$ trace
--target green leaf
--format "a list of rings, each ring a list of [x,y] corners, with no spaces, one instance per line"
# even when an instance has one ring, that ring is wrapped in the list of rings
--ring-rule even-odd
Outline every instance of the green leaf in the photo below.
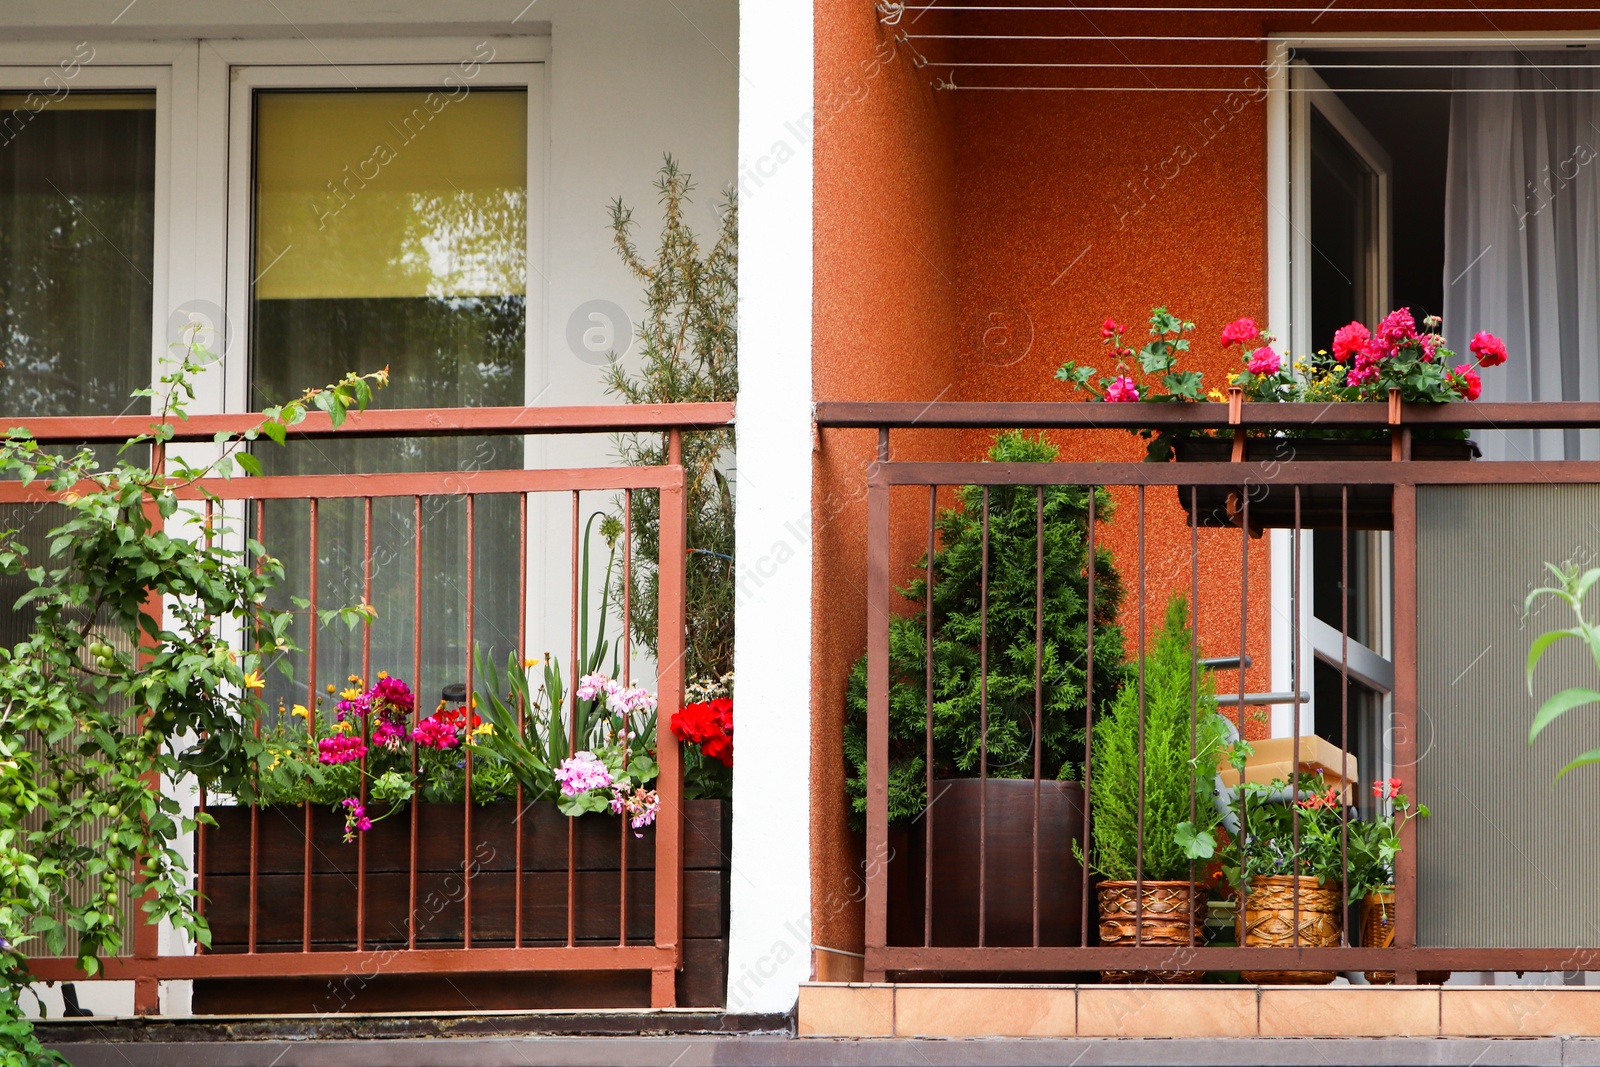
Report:
[[[1216,839],[1210,831],[1197,831],[1191,822],[1185,821],[1178,824],[1174,829],[1174,840],[1190,860],[1208,860],[1213,857],[1216,847]]]
[[[1147,374],[1154,374],[1164,372],[1170,369],[1175,363],[1168,344],[1162,341],[1152,341],[1139,350],[1139,359],[1142,370]]]
[[[1203,379],[1201,373],[1193,371],[1172,372],[1163,377],[1163,384],[1172,395],[1192,400],[1199,400]]]
[[[286,443],[286,430],[283,424],[270,420],[263,423],[262,430],[267,436],[280,445]]]
[[[1563,629],[1547,632],[1538,636],[1531,645],[1526,664],[1526,681],[1529,693],[1532,694],[1535,669],[1538,662],[1550,645],[1563,638],[1580,638],[1584,636],[1582,631],[1577,629]]]
[[[235,456],[240,468],[250,475],[255,476],[262,476],[263,469],[259,459],[253,454],[247,451],[239,451]]]
[[[1558,781],[1570,771],[1579,767],[1600,763],[1600,748],[1595,748],[1581,754],[1562,768],[1554,780]]]
[[[1540,708],[1534,719],[1529,732],[1529,743],[1532,744],[1535,739],[1548,725],[1567,711],[1593,703],[1600,702],[1600,691],[1576,687],[1563,690],[1547,699]]]

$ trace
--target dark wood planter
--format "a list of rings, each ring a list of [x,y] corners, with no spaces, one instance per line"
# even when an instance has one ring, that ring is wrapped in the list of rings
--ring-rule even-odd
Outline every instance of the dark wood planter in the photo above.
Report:
[[[984,946],[1032,946],[1034,933],[1033,888],[1033,820],[1035,787],[1032,779],[990,779],[985,784],[979,779],[954,779],[934,782],[935,801],[928,816],[933,829],[932,898],[932,943],[937,946],[978,946],[980,852],[986,876],[983,888]],[[1045,780],[1039,786],[1038,869],[1039,944],[1047,946],[1076,946],[1081,943],[1082,871],[1072,852],[1072,842],[1083,840],[1083,793],[1078,783]],[[926,825],[920,821],[901,835],[892,833],[893,844],[904,842],[903,860],[898,846],[891,862],[891,943],[923,945],[927,884]],[[979,826],[987,826],[987,842],[980,850]]]
[[[623,834],[620,818],[596,814],[568,820],[551,802],[529,805],[522,818],[522,942],[525,947],[566,944],[569,827],[572,831],[576,942],[617,945],[621,935],[622,866],[626,855],[627,941],[647,945],[654,941],[654,832]],[[193,1009],[197,1014],[627,1007],[650,1006],[649,973],[568,972],[512,975],[386,976],[365,980],[355,1001],[330,1010],[335,984],[325,979],[215,979],[195,981]],[[725,998],[731,817],[727,801],[690,801],[685,804],[683,895],[684,968],[677,977],[680,1006],[720,1006]],[[461,804],[416,804],[416,945],[420,948],[461,948],[465,932],[464,857],[468,852]],[[301,951],[305,908],[305,808],[296,806],[258,809],[256,945],[258,952]],[[515,934],[517,847],[514,802],[472,806],[471,947],[512,947]],[[203,866],[213,953],[244,953],[249,941],[252,815],[248,807],[210,807],[218,826],[206,829]],[[356,948],[358,844],[343,842],[343,818],[324,806],[312,809],[311,858],[311,950],[348,951]],[[379,822],[365,836],[365,950],[405,950],[411,912],[412,814],[409,808]]]
[[[1252,530],[1295,527],[1295,494],[1288,475],[1280,466],[1297,461],[1336,462],[1390,462],[1392,447],[1387,440],[1328,440],[1285,438],[1247,439],[1240,479],[1249,495],[1249,520]],[[1198,525],[1209,527],[1238,527],[1242,520],[1241,489],[1228,486],[1179,487],[1176,491],[1186,514],[1198,514]],[[1383,485],[1349,485],[1348,524],[1351,530],[1389,530],[1393,528],[1392,487]],[[1341,529],[1343,490],[1340,485],[1305,485],[1300,488],[1300,525],[1302,529]],[[1176,436],[1173,440],[1176,462],[1227,462],[1232,459],[1233,441],[1228,437]],[[1469,461],[1481,454],[1471,440],[1413,440],[1412,459],[1420,461]]]

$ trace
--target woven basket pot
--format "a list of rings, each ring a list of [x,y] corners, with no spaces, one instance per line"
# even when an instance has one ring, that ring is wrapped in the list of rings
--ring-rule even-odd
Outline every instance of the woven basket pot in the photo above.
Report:
[[[1392,948],[1395,935],[1396,898],[1392,886],[1368,893],[1361,901],[1361,944],[1366,947]],[[1451,976],[1449,971],[1423,971],[1418,973],[1419,984],[1442,984]],[[1364,975],[1369,983],[1377,985],[1392,984],[1395,979],[1394,971],[1365,971]]]
[[[1301,876],[1264,876],[1251,879],[1244,910],[1237,921],[1240,947],[1336,947],[1341,941],[1342,892],[1336,884],[1319,885],[1317,878]],[[1242,981],[1259,984],[1328,984],[1336,977],[1332,971],[1241,971]],[[1295,903],[1298,885],[1298,909]]]
[[[1192,932],[1197,942],[1203,938],[1204,922],[1203,908],[1204,892],[1193,883],[1186,881],[1104,881],[1098,886],[1099,940],[1105,946],[1155,945],[1160,946],[1190,946]],[[1167,983],[1198,982],[1204,977],[1204,971],[1176,970],[1141,971],[1109,970],[1101,972],[1102,981],[1113,983]]]

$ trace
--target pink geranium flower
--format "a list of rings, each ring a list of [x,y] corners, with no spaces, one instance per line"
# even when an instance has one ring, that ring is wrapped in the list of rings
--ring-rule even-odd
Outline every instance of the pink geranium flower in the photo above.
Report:
[[[1252,318],[1242,317],[1227,325],[1222,331],[1221,340],[1222,347],[1230,347],[1236,344],[1246,344],[1256,339],[1260,333],[1258,326]]]
[[[459,746],[460,740],[458,732],[454,725],[443,721],[436,715],[423,720],[412,732],[411,737],[419,746],[441,750],[453,749]]]
[[[1416,323],[1409,308],[1402,308],[1393,311],[1381,321],[1377,330],[1377,336],[1391,348],[1400,344],[1417,338]]]
[[[1477,359],[1479,364],[1484,367],[1495,366],[1505,363],[1508,357],[1507,349],[1503,341],[1494,335],[1480,330],[1473,338],[1469,346],[1470,350]]]
[[[1119,376],[1110,383],[1106,388],[1104,399],[1108,402],[1134,402],[1140,399],[1137,387],[1133,380],[1127,376]]]
[[[319,740],[318,745],[320,762],[326,765],[343,764],[361,759],[367,752],[367,746],[359,736],[349,735],[336,735]]]
[[[608,768],[592,752],[580,751],[573,756],[563,760],[554,773],[555,780],[560,784],[561,792],[567,796],[576,796],[592,790],[610,788],[614,782]]]
[[[1482,388],[1481,379],[1471,364],[1463,364],[1458,366],[1450,377],[1451,383],[1466,401],[1476,401],[1481,394]]]
[[[1281,358],[1272,348],[1263,346],[1250,353],[1247,368],[1252,375],[1276,375],[1281,369],[1282,364]]]
[[[1352,322],[1335,332],[1332,348],[1333,357],[1336,361],[1343,362],[1362,351],[1371,337],[1370,331],[1360,322]]]

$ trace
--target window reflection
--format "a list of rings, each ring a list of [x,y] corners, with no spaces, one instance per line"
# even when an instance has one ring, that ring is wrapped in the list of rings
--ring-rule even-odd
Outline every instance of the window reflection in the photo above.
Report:
[[[252,405],[259,408],[355,371],[390,367],[390,384],[375,397],[377,407],[520,406],[524,397],[527,200],[526,92],[490,89],[449,94],[419,91],[263,92],[256,98],[254,278],[251,317]],[[448,683],[464,680],[466,660],[466,530],[464,502],[444,497],[424,499],[419,532],[415,501],[373,502],[372,600],[381,621],[372,629],[372,669],[417,678],[412,623],[417,614],[414,547],[421,543],[422,696],[424,704]],[[472,471],[523,466],[520,437],[304,442],[258,452],[268,474],[404,471]],[[480,497],[475,517],[475,641],[504,655],[516,643],[517,604],[517,498]],[[366,594],[365,517],[361,502],[328,499],[318,504],[318,606],[358,604]],[[287,571],[281,606],[310,590],[309,507],[286,502],[267,505],[266,541]],[[318,631],[317,689],[362,671],[362,634],[339,627]],[[295,682],[268,692],[272,700],[305,701],[310,663],[295,664]],[[307,645],[308,621],[301,614],[296,643]]]

